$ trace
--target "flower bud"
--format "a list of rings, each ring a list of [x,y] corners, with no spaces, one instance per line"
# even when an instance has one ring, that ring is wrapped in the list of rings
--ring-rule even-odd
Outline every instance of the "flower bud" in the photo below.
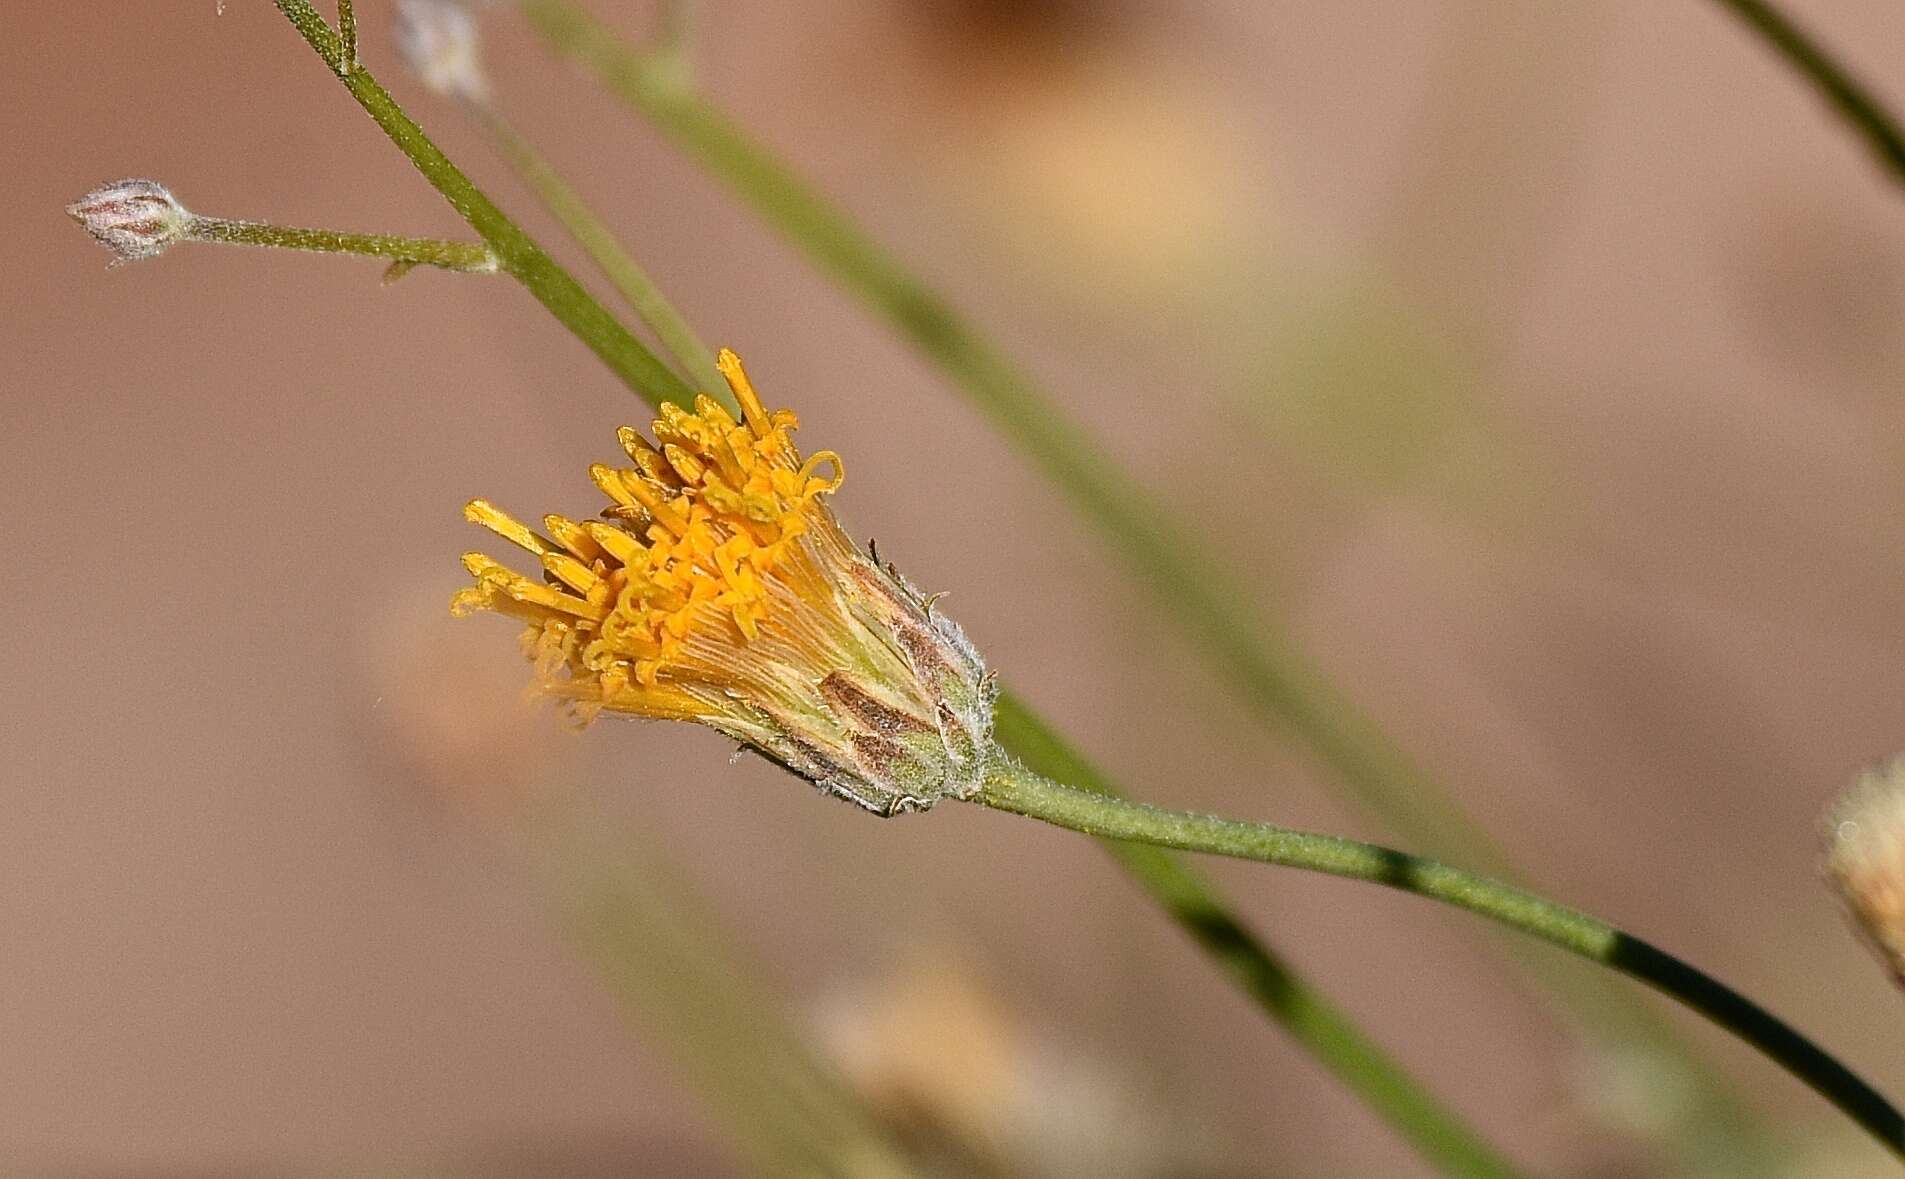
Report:
[[[1826,822],[1827,849],[1824,867],[1827,876],[1861,934],[1898,980],[1905,986],[1905,755],[1866,769],[1828,814]]]
[[[176,242],[189,236],[192,215],[175,199],[166,187],[153,180],[135,178],[104,184],[68,206],[66,212],[96,240],[116,255],[116,263],[158,256]]]
[[[477,103],[487,102],[489,87],[482,67],[478,23],[473,13],[457,0],[402,0],[398,9],[395,43],[405,64],[432,92]]]

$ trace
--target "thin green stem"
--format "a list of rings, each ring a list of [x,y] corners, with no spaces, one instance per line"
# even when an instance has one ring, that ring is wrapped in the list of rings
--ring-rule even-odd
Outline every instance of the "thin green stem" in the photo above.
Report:
[[[365,69],[355,63],[341,38],[307,0],[273,0],[277,7],[338,77],[358,103],[494,252],[502,270],[517,280],[631,389],[646,399],[692,405],[693,390],[657,358],[459,170]]]
[[[467,103],[466,107],[488,132],[496,148],[582,248],[633,311],[652,330],[665,351],[680,362],[691,385],[720,399],[733,411],[739,412],[715,366],[713,353],[606,224],[550,164],[491,104]]]
[[[1398,1062],[1388,1055],[1230,911],[1209,882],[1178,857],[1156,846],[1106,839],[1102,845],[1137,882],[1259,1006],[1300,1045],[1445,1174],[1461,1176],[1512,1176],[1517,1169],[1477,1136]],[[1037,772],[1111,799],[1121,797],[1111,782],[1018,698],[1006,692],[998,700],[995,734],[1004,746]]]
[[[193,240],[291,249],[312,252],[350,254],[379,257],[414,265],[427,265],[460,272],[493,273],[500,268],[495,254],[485,244],[425,238],[324,230],[193,215],[183,234]]]
[[[1905,186],[1905,132],[1895,117],[1817,41],[1767,0],[1718,0],[1814,86],[1836,112],[1865,142],[1881,168],[1897,183]]]
[[[1269,630],[1248,604],[1252,598],[1190,529],[1182,526],[1029,379],[895,258],[732,121],[686,87],[651,55],[631,49],[571,0],[524,0],[524,9],[548,45],[588,66],[608,88],[698,164],[724,183],[822,270],[906,336],[1016,444],[1102,535],[1266,727],[1294,731],[1355,800],[1405,840],[1479,865],[1494,876],[1519,877],[1511,859],[1436,782],[1285,636]],[[1576,1023],[1597,1038],[1640,1044],[1700,1095],[1701,1121],[1724,1137],[1743,1141],[1747,1135],[1726,1084],[1638,1002],[1536,963],[1531,969],[1549,989],[1566,1000]]]
[[[1094,836],[1299,868],[1387,886],[1465,909],[1647,983],[1750,1044],[1836,1105],[1895,1155],[1905,1160],[1905,1118],[1878,1092],[1803,1035],[1727,985],[1662,950],[1603,921],[1499,881],[1429,859],[1349,839],[1257,823],[1152,807],[1055,782],[1001,758],[973,802]]]

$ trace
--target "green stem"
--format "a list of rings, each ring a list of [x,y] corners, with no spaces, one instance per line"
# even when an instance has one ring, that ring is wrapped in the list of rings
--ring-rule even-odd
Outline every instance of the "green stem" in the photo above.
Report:
[[[737,413],[726,384],[715,367],[713,353],[602,220],[534,147],[492,105],[466,104],[491,137],[497,149],[581,247],[668,352],[684,366],[689,382],[702,392],[710,393]]]
[[[437,239],[347,232],[284,226],[194,215],[188,223],[185,235],[193,240],[380,257],[402,263],[433,266],[460,272],[491,273],[498,271],[498,259],[485,244]]]
[[[1207,880],[1178,857],[1156,846],[1106,839],[1103,846],[1138,883],[1231,977],[1235,983],[1303,1048],[1446,1175],[1509,1177],[1520,1173],[1367,1036],[1232,913]],[[1040,773],[1067,781],[1095,795],[1117,800],[1117,788],[1009,691],[998,699],[995,734],[1004,746]]]
[[[1286,636],[1271,633],[1247,605],[1251,598],[1189,529],[1181,526],[1020,371],[889,253],[718,110],[680,84],[676,73],[617,41],[615,35],[570,0],[524,0],[525,11],[548,44],[592,69],[605,86],[742,199],[827,274],[913,342],[1026,454],[1100,532],[1267,728],[1293,730],[1356,801],[1409,842],[1479,865],[1494,876],[1520,876],[1510,858],[1475,821]],[[1575,1023],[1597,1038],[1639,1044],[1700,1094],[1701,1121],[1723,1137],[1743,1141],[1746,1135],[1726,1084],[1638,1003],[1537,963],[1529,969],[1567,1002]]]
[[[1465,909],[1647,983],[1749,1043],[1836,1105],[1895,1155],[1905,1160],[1905,1118],[1877,1091],[1797,1031],[1722,982],[1658,948],[1603,921],[1498,881],[1429,859],[1349,839],[1257,823],[1158,808],[1059,784],[1001,757],[973,802],[1090,835],[1304,869],[1387,886]]]
[[[1820,44],[1767,0],[1719,0],[1801,75],[1808,79],[1838,114],[1864,140],[1877,161],[1895,183],[1905,184],[1905,132],[1880,102],[1826,51]]]
[[[338,77],[358,103],[489,246],[503,271],[515,278],[634,392],[649,399],[692,405],[693,391],[626,329],[459,170],[371,76],[347,54],[344,42],[307,0],[273,0],[278,8]]]

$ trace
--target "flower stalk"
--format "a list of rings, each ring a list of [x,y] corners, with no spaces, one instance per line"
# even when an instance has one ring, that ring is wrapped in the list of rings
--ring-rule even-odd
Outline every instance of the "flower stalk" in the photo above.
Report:
[[[350,254],[391,259],[395,273],[419,265],[470,273],[496,273],[499,259],[482,243],[284,226],[266,223],[194,215],[185,232],[189,240],[279,248],[321,253]]]
[[[1464,909],[1646,983],[1739,1037],[1824,1096],[1900,1159],[1905,1159],[1905,1117],[1881,1094],[1806,1037],[1729,986],[1668,953],[1608,923],[1494,879],[1422,857],[1341,837],[1157,807],[1098,794],[1052,781],[1002,757],[989,766],[983,786],[969,801],[1093,836],[1303,869],[1391,887]]]
[[[184,242],[206,242],[292,249],[309,252],[371,256],[390,260],[389,280],[420,264],[469,273],[494,273],[499,266],[495,254],[483,243],[294,227],[193,214],[162,183],[136,178],[103,184],[68,206],[67,213],[115,257],[115,264],[155,257]]]
[[[1231,912],[1210,881],[1177,855],[1157,845],[1105,838],[1100,844],[1156,903],[1229,975],[1234,983],[1306,1051],[1445,1175],[1471,1177],[1510,1176],[1522,1173],[1360,1029],[1334,1003]],[[1001,746],[1037,773],[1103,797],[1122,798],[1114,784],[1012,692],[1002,691],[995,707],[995,734]]]

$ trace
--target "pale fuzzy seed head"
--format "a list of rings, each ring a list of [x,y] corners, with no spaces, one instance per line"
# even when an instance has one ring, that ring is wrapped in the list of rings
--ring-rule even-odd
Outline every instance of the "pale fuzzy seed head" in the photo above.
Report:
[[[396,45],[406,66],[434,93],[479,103],[487,101],[490,87],[482,65],[478,23],[472,10],[456,0],[402,0],[397,11]]]
[[[156,256],[187,236],[192,216],[164,186],[154,180],[134,178],[103,184],[68,206],[66,212],[98,242],[116,254],[116,262],[132,261]]]
[[[1825,873],[1859,930],[1901,984],[1905,986],[1905,755],[1866,769],[1827,815]]]

